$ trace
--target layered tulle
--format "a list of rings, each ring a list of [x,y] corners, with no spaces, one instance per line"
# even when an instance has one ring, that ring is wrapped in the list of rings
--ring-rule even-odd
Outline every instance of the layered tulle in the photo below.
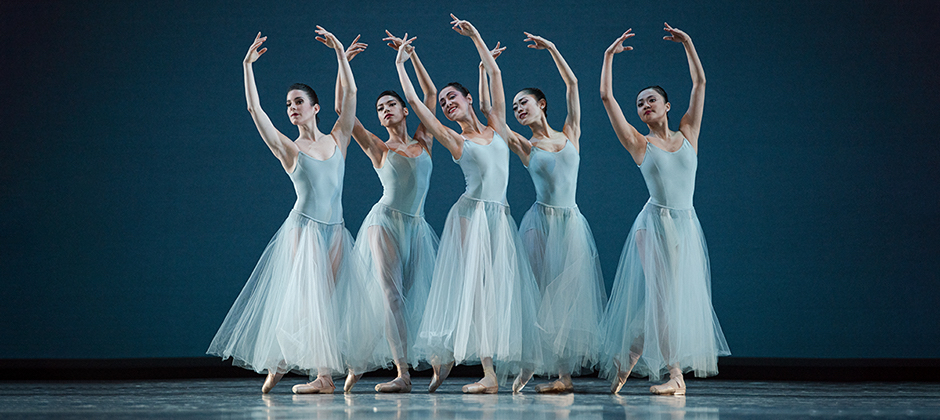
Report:
[[[717,374],[717,357],[731,354],[711,302],[710,274],[706,243],[694,209],[677,209],[659,206],[648,202],[638,216],[626,241],[603,322],[603,356],[601,370],[601,377],[612,378],[618,373],[613,364],[614,358],[626,367],[631,361],[630,353],[641,356],[632,373],[636,376],[649,376],[651,380],[658,380],[667,372],[668,366],[678,364],[684,372],[693,372],[698,378]]]
[[[313,220],[296,211],[292,211],[265,249],[258,263],[212,341],[207,353],[233,359],[233,364],[261,373],[293,371],[316,376],[318,370],[328,369],[340,374],[344,369],[340,320],[343,315],[336,304],[334,290],[356,275],[356,267],[351,236],[342,223],[326,224]]]
[[[360,261],[364,264],[364,283],[358,287],[351,287],[341,294],[340,301],[353,308],[357,298],[365,299],[368,306],[345,318],[345,328],[350,332],[347,363],[356,373],[360,373],[392,366],[396,359],[405,359],[411,366],[417,366],[419,361],[415,352],[409,350],[415,341],[430,289],[439,239],[423,217],[406,214],[380,203],[375,205],[365,219],[357,236],[355,249]]]
[[[537,284],[525,256],[525,251],[507,206],[501,203],[477,200],[463,195],[450,210],[444,228],[430,292],[415,348],[418,357],[431,363],[480,364],[480,357],[492,357],[500,381],[522,368],[531,369],[541,365],[542,355],[537,319],[540,298]]]
[[[555,375],[562,373],[575,375],[591,370],[598,361],[600,338],[600,322],[607,299],[597,250],[589,225],[577,207],[555,207],[536,202],[525,215],[520,226],[520,233],[526,249],[533,272],[538,282],[542,295],[542,300],[538,315],[538,321],[541,328],[544,362],[537,370],[538,374]]]

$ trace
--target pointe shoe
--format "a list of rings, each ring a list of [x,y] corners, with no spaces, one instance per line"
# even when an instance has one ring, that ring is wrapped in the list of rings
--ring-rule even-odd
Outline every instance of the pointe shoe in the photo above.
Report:
[[[682,376],[671,377],[670,380],[663,384],[650,387],[650,392],[657,395],[665,395],[684,396],[686,393],[686,387]]]
[[[621,389],[624,385],[628,378],[630,373],[629,371],[625,372],[621,370],[621,366],[618,360],[614,358],[613,362],[617,370],[617,376],[613,379],[610,390],[612,394],[618,394]]]
[[[262,387],[262,393],[265,394],[269,393],[284,375],[284,373],[271,373],[269,372]]]
[[[434,370],[434,373],[428,388],[428,393],[434,393],[448,376],[450,372],[454,365],[454,362],[450,362],[449,364],[437,366]]]
[[[531,373],[521,372],[515,379],[512,386],[512,390],[514,394],[520,392],[525,387],[529,380],[531,380],[533,374]]]
[[[567,384],[559,380],[550,383],[546,383],[537,385],[535,389],[537,393],[550,394],[557,394],[562,393],[573,392],[573,384]]]
[[[410,379],[406,379],[402,377],[397,377],[391,381],[384,383],[378,384],[374,387],[376,392],[387,393],[411,393],[412,385]]]
[[[363,374],[356,375],[351,370],[348,374],[346,379],[344,383],[344,393],[349,393],[357,382],[358,382],[362,375]]]
[[[498,391],[498,384],[493,386],[488,387],[484,385],[479,382],[469,384],[462,386],[462,392],[468,394],[496,394]]]
[[[330,394],[334,393],[335,389],[335,384],[331,383],[327,383],[326,385],[322,385],[319,379],[314,381],[306,384],[298,384],[293,387],[292,390],[295,394]],[[319,381],[321,385],[317,385]]]

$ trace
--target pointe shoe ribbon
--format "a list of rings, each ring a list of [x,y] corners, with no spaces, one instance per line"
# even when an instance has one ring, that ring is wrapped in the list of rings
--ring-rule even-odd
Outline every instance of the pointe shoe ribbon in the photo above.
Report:
[[[498,384],[490,387],[485,386],[479,382],[469,384],[462,386],[462,391],[467,394],[496,394],[498,391]]]

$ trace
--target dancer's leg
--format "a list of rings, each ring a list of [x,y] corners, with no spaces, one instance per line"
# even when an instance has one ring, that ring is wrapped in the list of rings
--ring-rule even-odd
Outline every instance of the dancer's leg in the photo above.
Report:
[[[407,363],[407,349],[408,345],[407,328],[405,321],[405,315],[403,281],[403,267],[394,242],[391,238],[386,229],[380,226],[370,226],[367,235],[378,278],[382,287],[386,303],[386,334],[391,353],[399,375],[392,381],[376,385],[375,390],[379,392],[410,392],[411,386],[409,367]]]

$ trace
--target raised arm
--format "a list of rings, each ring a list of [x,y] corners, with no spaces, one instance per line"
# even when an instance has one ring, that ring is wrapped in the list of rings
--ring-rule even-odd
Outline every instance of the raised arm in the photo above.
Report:
[[[406,51],[411,42],[416,38],[407,39],[399,46],[396,58],[396,67],[405,97],[422,124],[432,136],[436,138],[444,147],[448,149],[455,158],[459,158],[462,154],[462,137],[453,130],[445,126],[436,118],[434,113],[420,100],[409,77],[405,68],[405,62],[409,60],[410,56]]]
[[[453,29],[462,35],[470,37],[474,44],[483,63],[490,81],[491,102],[492,106],[490,111],[487,115],[487,125],[496,131],[503,139],[509,139],[511,134],[506,123],[506,104],[503,84],[500,70],[496,62],[476,28],[468,21],[459,19],[451,13]]]
[[[383,142],[379,138],[369,131],[361,124],[360,120],[356,117],[354,123],[352,136],[372,162],[374,167],[378,167],[382,164],[384,156],[388,149]],[[346,60],[351,62],[354,57],[367,48],[367,44],[359,42],[360,36],[359,34],[345,51]],[[343,94],[341,76],[342,72],[340,67],[337,74],[335,98],[335,110],[338,115],[342,114]]]
[[[610,121],[619,140],[637,164],[641,164],[645,153],[646,138],[627,122],[620,106],[614,97],[612,89],[612,64],[614,55],[621,52],[632,50],[634,47],[622,45],[625,40],[633,36],[632,29],[628,29],[608,47],[605,53],[601,72],[600,91],[601,98]]]
[[[421,62],[413,46],[409,44],[405,52],[409,55],[415,70],[416,75],[424,97],[423,103],[430,111],[432,115],[436,115],[437,101],[437,90],[429,74]],[[414,137],[417,140],[423,143],[429,154],[433,143],[433,137],[427,130],[422,121],[417,128]],[[387,37],[382,41],[389,41],[387,45],[397,51],[404,41],[403,39],[395,36],[386,30]]]
[[[479,63],[479,87],[480,109],[483,114],[487,115],[490,111],[492,107],[491,104],[489,86],[486,70],[482,61]],[[490,51],[491,54],[495,61],[507,47],[500,47],[500,42],[497,42],[496,47]]]
[[[298,148],[290,139],[278,131],[261,107],[253,72],[252,65],[267,49],[260,47],[266,39],[259,32],[245,57],[243,61],[244,78],[247,107],[263,140],[272,152],[281,162],[285,170],[291,172],[298,155]]]
[[[333,128],[330,132],[345,157],[348,146],[355,122],[356,98],[357,89],[349,63],[346,57],[346,53],[342,44],[332,33],[317,25],[316,33],[319,35],[316,39],[335,51],[339,68],[339,77],[342,88],[342,106],[340,110],[339,117]]]
[[[686,33],[676,28],[671,27],[668,23],[664,23],[665,29],[669,34],[663,39],[681,43],[684,47],[688,60],[693,85],[691,94],[689,107],[686,113],[681,120],[679,129],[697,152],[698,146],[698,139],[700,131],[704,105],[705,83],[705,77],[704,70],[691,39]]]
[[[578,84],[578,80],[564,58],[553,43],[539,36],[524,32],[527,37],[524,42],[533,42],[527,47],[538,49],[544,49],[549,51],[566,85],[566,97],[568,114],[563,129],[564,133],[577,149],[579,149],[580,127],[580,104]]]

